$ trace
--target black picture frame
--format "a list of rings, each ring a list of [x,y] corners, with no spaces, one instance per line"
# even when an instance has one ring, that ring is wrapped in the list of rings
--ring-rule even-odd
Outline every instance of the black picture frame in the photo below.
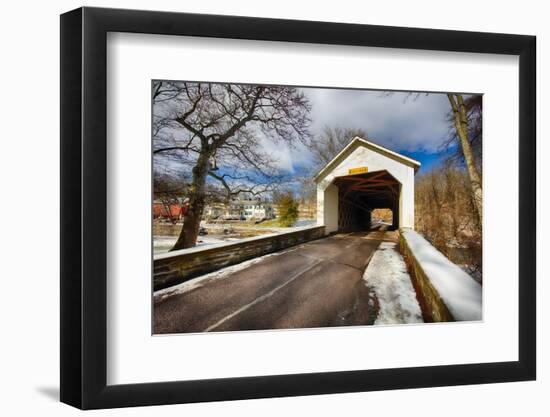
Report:
[[[61,18],[61,342],[61,401],[83,409],[105,408],[351,392],[534,380],[536,376],[536,51],[536,38],[532,36],[288,20],[95,8],[85,7],[63,14]],[[519,294],[519,361],[505,362],[265,376],[107,386],[106,299],[107,180],[106,41],[108,32],[120,32],[328,44],[514,55],[519,56]]]

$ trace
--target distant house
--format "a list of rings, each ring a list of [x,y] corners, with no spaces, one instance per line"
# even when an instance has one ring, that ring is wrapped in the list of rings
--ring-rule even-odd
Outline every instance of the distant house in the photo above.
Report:
[[[207,206],[204,214],[206,219],[242,220],[267,219],[275,218],[274,217],[273,207],[268,203],[257,200],[233,200],[226,204],[212,204]]]
[[[168,203],[160,200],[154,200],[152,209],[153,213],[153,219],[168,219],[174,223],[182,219],[186,213],[188,206],[188,200],[178,199],[180,200]]]
[[[217,219],[221,218],[225,216],[227,212],[227,208],[225,204],[220,203],[216,203],[218,204],[207,205],[205,209],[204,216],[208,219]]]
[[[240,200],[236,203],[241,206],[242,214],[247,220],[254,219],[270,219],[274,217],[273,208],[270,204],[256,200]]]

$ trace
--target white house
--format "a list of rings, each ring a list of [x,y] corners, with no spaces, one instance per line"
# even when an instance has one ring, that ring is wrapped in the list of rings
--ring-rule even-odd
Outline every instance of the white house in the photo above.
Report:
[[[237,202],[242,208],[242,214],[247,220],[252,219],[262,219],[266,218],[269,219],[273,217],[273,211],[272,206],[268,204],[257,200],[241,200]]]
[[[394,227],[414,228],[414,177],[420,166],[419,162],[356,136],[348,145],[315,176],[317,187],[317,221],[319,225],[325,225],[327,233],[343,231],[367,229],[370,225],[371,211],[377,208],[387,208],[392,210]]]
[[[228,203],[220,203],[208,205],[205,209],[204,213],[205,217],[215,219],[222,218],[227,220],[231,220],[270,219],[274,217],[272,206],[268,203],[257,200],[233,200]]]

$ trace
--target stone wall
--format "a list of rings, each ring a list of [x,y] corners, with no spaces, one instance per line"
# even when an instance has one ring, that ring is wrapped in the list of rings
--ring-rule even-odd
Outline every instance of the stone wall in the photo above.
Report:
[[[401,232],[399,236],[400,242],[400,248],[406,262],[417,295],[420,299],[420,303],[425,321],[432,322],[442,322],[455,321],[444,302],[441,298],[437,291],[430,282],[428,277],[419,262],[415,257]]]
[[[482,320],[482,286],[457,265],[453,263],[434,247],[421,235],[411,229],[403,228],[400,231],[400,244],[401,250],[404,255],[424,314],[431,321],[477,321]]]
[[[253,237],[237,242],[209,248],[195,248],[188,250],[170,252],[155,256],[153,277],[154,291],[178,284],[201,275],[260,256],[274,252],[302,243],[323,237],[325,233],[325,226],[315,226],[295,231],[282,233],[276,235]]]

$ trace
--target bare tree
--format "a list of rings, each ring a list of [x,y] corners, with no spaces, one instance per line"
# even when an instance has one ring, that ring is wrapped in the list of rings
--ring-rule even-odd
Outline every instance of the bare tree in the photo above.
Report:
[[[314,158],[314,163],[315,169],[320,169],[329,162],[346,146],[347,146],[354,137],[358,136],[366,139],[367,135],[365,131],[361,129],[357,129],[336,127],[325,126],[320,135],[314,138],[311,143],[310,148]]]
[[[469,115],[468,108],[462,95],[449,93],[448,92],[447,96],[451,105],[453,117],[453,121],[456,132],[456,136],[458,137],[468,173],[472,191],[472,194],[476,209],[480,225],[482,225],[482,183],[481,176],[476,165],[474,154],[470,140],[471,140],[472,125],[469,121]],[[479,135],[481,135],[481,131],[479,127]]]
[[[468,136],[477,169],[480,175],[482,175],[482,95],[472,95],[464,98],[467,113],[469,134]],[[465,167],[465,161],[464,156],[456,130],[454,122],[455,118],[452,108],[448,115],[448,121],[450,125],[449,136],[443,145],[450,154],[448,160],[453,163],[463,164]]]
[[[188,190],[189,208],[184,219],[184,225],[173,250],[195,246],[205,205],[207,179],[218,182],[225,193],[227,200],[241,193],[256,195],[269,191],[283,178],[277,168],[277,160],[265,152],[263,144],[268,140],[288,143],[291,147],[297,140],[305,143],[309,137],[308,133],[310,104],[300,90],[291,87],[155,81],[152,86],[153,112],[153,152],[155,158],[163,158],[165,163],[190,168],[192,173]]]
[[[452,261],[465,267],[474,277],[481,279],[482,263],[481,226],[478,220],[467,171],[450,163],[448,163],[416,177],[415,190],[415,222],[417,230],[423,234],[432,244]]]
[[[316,218],[316,210],[317,190],[315,181],[310,172],[306,175],[301,176],[296,179],[297,183],[297,196],[299,196],[300,207],[301,213],[305,218]]]
[[[482,225],[482,181],[481,177],[482,119],[482,96],[478,95],[467,96],[466,100],[462,94],[447,93],[447,97],[451,106],[451,115],[450,119],[453,125],[453,134],[451,134],[450,140],[445,144],[447,147],[457,139],[459,143],[459,152],[452,155],[450,159],[463,159],[466,166],[470,183],[472,197],[479,224]],[[411,97],[415,100],[424,95],[428,95],[431,93],[410,93],[406,95],[407,99]],[[394,92],[387,92],[383,96],[391,96]]]
[[[163,212],[158,214],[161,216],[165,216],[170,220],[172,224],[176,224],[178,219],[172,215],[172,206],[176,206],[180,207],[187,190],[187,182],[165,173],[162,173],[155,170],[153,174],[153,189],[154,191],[153,195],[154,199],[161,203],[163,207]]]

